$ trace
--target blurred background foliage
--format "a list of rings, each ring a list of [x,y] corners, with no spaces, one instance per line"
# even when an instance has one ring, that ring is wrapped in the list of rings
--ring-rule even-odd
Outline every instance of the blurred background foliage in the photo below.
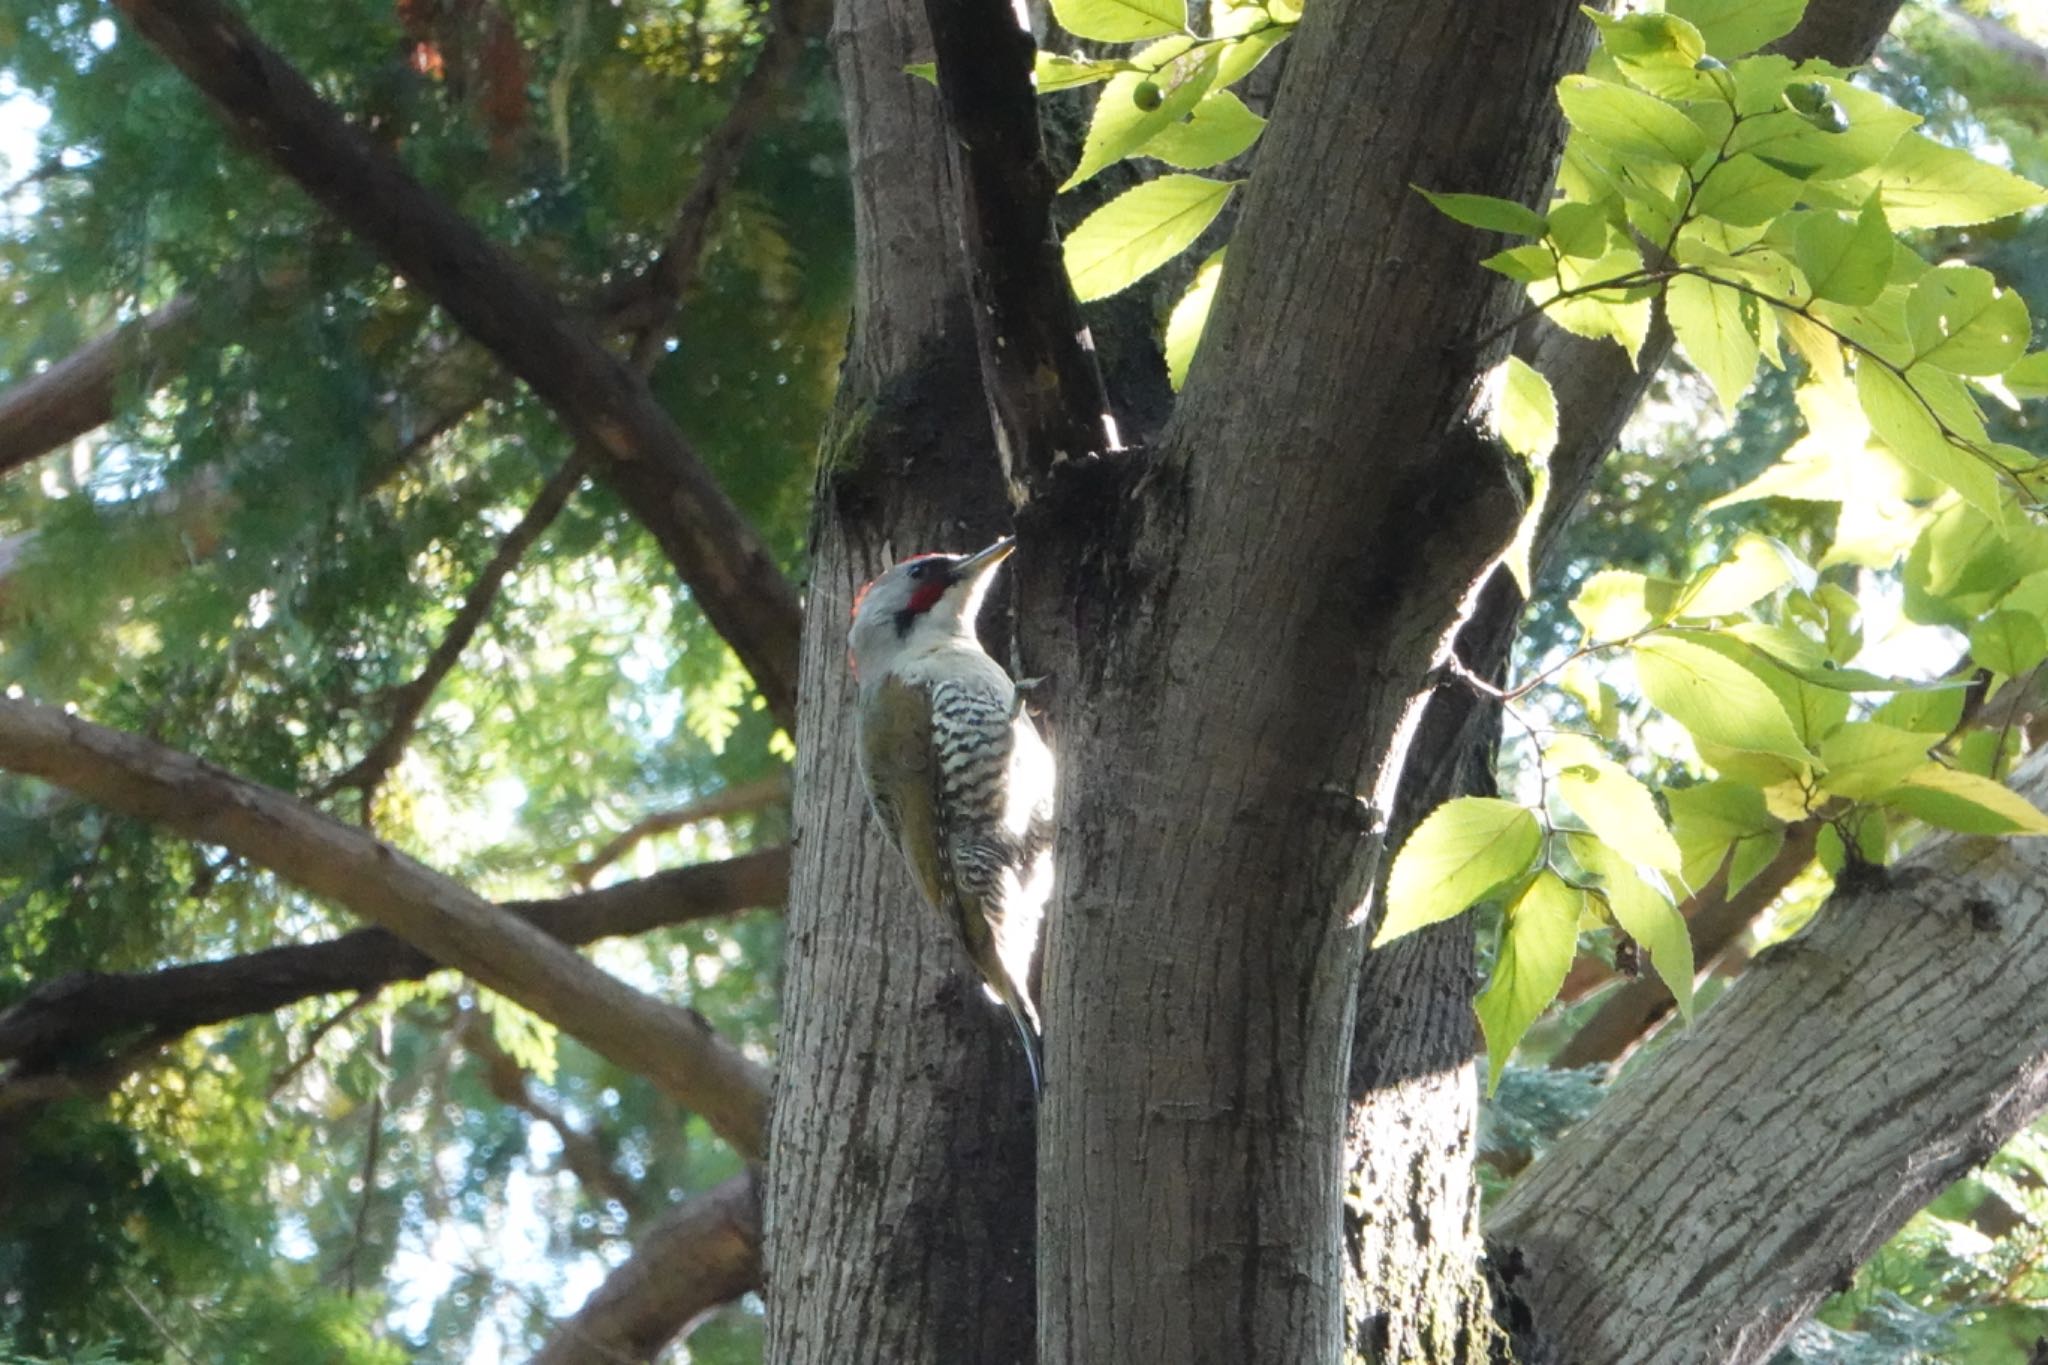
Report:
[[[199,97],[102,2],[0,0],[0,293],[0,393],[125,322],[172,307],[193,316],[158,387],[130,382],[111,425],[0,480],[0,683],[179,747],[283,790],[315,794],[374,745],[501,539],[571,452],[547,413],[271,169],[237,149]],[[192,1034],[112,1090],[47,1104],[9,1129],[0,1181],[0,1359],[379,1362],[522,1359],[626,1251],[646,1218],[738,1169],[702,1122],[515,1007],[446,976],[356,1003],[340,996]],[[586,482],[526,555],[371,806],[345,788],[324,804],[495,898],[564,895],[576,864],[641,817],[782,768],[787,748],[652,542],[604,488]],[[351,0],[315,6],[261,0],[240,9],[333,102],[588,316],[655,255],[762,36],[758,8],[731,0]],[[834,388],[850,291],[851,233],[844,141],[822,44],[812,44],[750,145],[651,384],[792,575],[800,574],[814,440]],[[0,782],[0,1007],[68,971],[139,970],[330,937],[354,925],[256,870],[11,778]],[[773,1054],[780,918],[767,909],[599,946],[597,959],[636,984],[693,1006],[760,1058]],[[641,842],[599,884],[781,842],[787,818],[775,805]],[[757,1356],[757,1311],[738,1304],[692,1334],[685,1359],[733,1362]],[[593,1186],[570,1171],[556,1121],[598,1140],[608,1176]],[[522,1111],[493,1088],[494,1058],[542,1102]]]
[[[0,479],[0,681],[292,792],[319,793],[374,745],[500,541],[570,453],[549,415],[270,170],[237,151],[199,98],[97,0],[0,0],[0,394],[122,323],[172,307],[192,321],[159,385],[130,384],[111,425]],[[624,1254],[649,1217],[736,1169],[702,1122],[517,1008],[445,976],[355,1002],[333,997],[191,1034],[115,1086],[0,1118],[0,1361],[485,1361],[523,1358]],[[495,898],[564,894],[581,862],[641,818],[780,769],[788,749],[648,538],[604,489],[585,483],[526,555],[376,799],[334,790],[325,805]],[[594,315],[653,256],[760,37],[758,11],[732,0],[246,0],[241,9],[332,100],[575,305]],[[719,478],[799,578],[813,455],[845,335],[852,253],[844,143],[822,44],[814,44],[747,155],[652,384]],[[139,970],[335,936],[346,920],[220,852],[167,839],[33,783],[0,778],[0,1008],[69,971]],[[1816,560],[1834,528],[1819,504],[1764,500],[1698,513],[1772,462],[1800,428],[1789,384],[1773,375],[1725,422],[1696,377],[1674,365],[1608,465],[1531,609],[1521,660],[1531,670],[1568,647],[1570,596],[1605,566],[1683,578],[1757,530]],[[1921,1215],[1786,1347],[1785,1362],[2019,1361],[2048,1327],[2048,1129],[2032,1129]],[[1947,139],[2043,179],[2048,143],[2048,20],[2019,6],[1911,4],[1867,79]],[[691,1005],[760,1058],[773,1058],[780,920],[766,910],[600,945],[596,959],[635,984]],[[1605,1070],[1543,1065],[1601,1002],[1597,992],[1562,1007],[1533,1032],[1484,1115],[1485,1180],[1495,1190],[1600,1100]],[[2048,222],[2039,216],[1922,240],[1924,254],[1987,265],[2048,317]],[[640,842],[598,882],[730,855],[787,837],[773,806]],[[1833,571],[1866,602],[1866,637],[1938,674],[1961,653],[1962,638],[1908,618],[1895,580],[1855,568]],[[673,1360],[758,1360],[758,1305],[738,1304],[696,1327]],[[1828,891],[1815,876],[1794,883],[1745,948],[1789,932]],[[1622,721],[1645,770],[1676,771],[1653,723]],[[2048,441],[2013,412],[1993,435],[2040,453]],[[602,1169],[574,1168],[561,1128],[596,1142]],[[1502,780],[1514,786],[1528,760],[1510,726]]]

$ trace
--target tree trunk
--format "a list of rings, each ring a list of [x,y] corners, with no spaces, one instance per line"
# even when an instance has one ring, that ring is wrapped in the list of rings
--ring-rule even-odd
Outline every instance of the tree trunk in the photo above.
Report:
[[[1061,679],[1060,887],[1046,964],[1048,1083],[1041,1128],[1041,1350],[1047,1361],[1304,1362],[1336,1360],[1344,1349],[1339,1203],[1349,1014],[1381,831],[1428,674],[1477,579],[1506,543],[1520,509],[1508,464],[1470,423],[1475,381],[1496,358],[1472,350],[1515,305],[1510,291],[1485,277],[1471,236],[1447,230],[1410,184],[1539,199],[1558,146],[1553,83],[1583,60],[1589,25],[1566,3],[1396,7],[1336,1],[1311,7],[1296,40],[1205,343],[1162,446],[1118,509],[1128,525],[1081,529],[1129,538],[1103,559],[1061,555],[1070,591],[1033,621],[1049,635],[1079,617],[1081,676]],[[1055,545],[1081,518],[1064,506],[1042,529]]]
[[[1502,1202],[1488,1232],[1524,1262],[1543,1328],[1569,1360],[1739,1364],[1767,1360],[1787,1334],[1915,1211],[2048,1107],[2048,878],[2048,843],[1940,836],[1913,853],[1869,892],[1841,892],[1799,937],[1763,953],[1700,1021],[1641,1065],[1576,1132],[1529,1168]],[[2048,799],[2048,759],[2033,758],[2013,784],[2033,801]]]
[[[1006,1019],[983,999],[956,938],[919,896],[868,812],[855,761],[845,627],[856,587],[892,562],[919,550],[979,547],[1007,528],[1009,509],[992,443],[958,249],[938,98],[903,67],[930,54],[918,0],[840,0],[833,33],[852,155],[858,258],[854,323],[836,417],[821,460],[802,657],[793,859],[779,1073],[766,1201],[769,1360],[777,1365],[879,1360],[895,1365],[1006,1365],[1031,1359],[1034,1329],[1032,1103],[1025,1066]]]

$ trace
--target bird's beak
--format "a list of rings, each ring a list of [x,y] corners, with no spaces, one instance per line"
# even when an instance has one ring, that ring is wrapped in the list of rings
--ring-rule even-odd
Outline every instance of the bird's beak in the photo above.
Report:
[[[956,565],[954,572],[954,582],[972,582],[987,576],[1015,550],[1015,536],[1006,536],[983,550],[967,558]]]

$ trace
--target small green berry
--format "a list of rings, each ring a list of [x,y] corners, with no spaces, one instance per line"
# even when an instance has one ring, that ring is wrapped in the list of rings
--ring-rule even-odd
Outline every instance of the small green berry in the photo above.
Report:
[[[1159,86],[1153,81],[1145,80],[1138,83],[1132,93],[1133,103],[1141,110],[1149,112],[1159,109],[1163,102],[1163,94]]]

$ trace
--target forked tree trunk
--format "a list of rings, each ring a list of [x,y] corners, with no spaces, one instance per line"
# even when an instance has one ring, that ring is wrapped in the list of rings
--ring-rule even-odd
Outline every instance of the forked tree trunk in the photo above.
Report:
[[[783,1026],[766,1201],[769,1359],[783,1365],[885,1360],[893,1365],[1011,1365],[1031,1359],[1033,1332],[1032,1104],[1022,1059],[1003,1016],[980,999],[961,950],[918,894],[867,812],[855,762],[845,627],[856,586],[895,560],[920,550],[979,546],[1007,527],[1008,505],[994,460],[955,240],[937,98],[902,68],[928,54],[920,5],[889,0],[841,0],[832,34],[849,118],[858,250],[855,320],[835,418],[822,452],[804,636]]]

